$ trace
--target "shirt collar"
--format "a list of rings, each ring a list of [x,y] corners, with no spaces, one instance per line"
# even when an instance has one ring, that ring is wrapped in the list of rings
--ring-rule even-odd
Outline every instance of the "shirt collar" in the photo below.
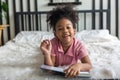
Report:
[[[73,53],[74,50],[74,45],[73,47],[75,39],[73,39],[73,42],[67,51],[65,55],[74,56],[74,53],[73,55],[74,52]],[[64,52],[61,44],[59,40],[58,43],[58,50],[59,52],[64,54]]]

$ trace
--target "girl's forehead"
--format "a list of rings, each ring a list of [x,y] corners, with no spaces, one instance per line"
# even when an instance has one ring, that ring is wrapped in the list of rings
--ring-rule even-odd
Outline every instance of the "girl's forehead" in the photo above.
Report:
[[[72,24],[72,22],[68,19],[65,18],[58,20],[56,24],[58,25],[59,24],[63,25],[66,24]]]
[[[54,28],[55,29],[60,27],[69,26],[73,27],[73,25],[72,21],[67,18],[63,18],[59,19],[56,23],[56,24]]]

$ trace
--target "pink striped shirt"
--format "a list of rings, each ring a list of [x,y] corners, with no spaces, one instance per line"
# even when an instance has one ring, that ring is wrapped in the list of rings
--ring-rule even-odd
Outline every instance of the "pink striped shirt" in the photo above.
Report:
[[[78,60],[79,60],[87,55],[88,55],[87,51],[83,44],[79,41],[77,39],[73,38],[73,42],[65,54],[64,53],[62,46],[57,38],[53,38],[51,41],[52,45],[52,49],[51,54],[53,56],[55,56],[55,65],[58,66],[68,65],[73,64],[78,62]]]

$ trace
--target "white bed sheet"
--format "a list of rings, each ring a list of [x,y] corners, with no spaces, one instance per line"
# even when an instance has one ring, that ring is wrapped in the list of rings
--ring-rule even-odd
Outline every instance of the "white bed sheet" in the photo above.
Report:
[[[25,32],[20,32],[15,38],[4,45],[5,46],[0,47],[0,80],[65,80],[67,79],[61,76],[49,74],[49,75],[41,70],[40,67],[41,64],[43,64],[43,56],[39,48],[41,41],[45,39],[50,39],[54,37],[53,33],[52,32],[36,31],[23,31]],[[93,78],[96,79],[120,79],[120,65],[119,67],[120,61],[120,40],[119,40],[115,37],[111,35],[110,35],[108,30],[93,30],[87,31],[89,30],[83,30],[85,31],[77,32],[75,36],[75,37],[80,40],[84,43],[89,53],[89,54],[93,67],[90,72],[92,76],[92,80]],[[68,80],[70,80],[69,78]],[[77,78],[76,80],[78,80]]]

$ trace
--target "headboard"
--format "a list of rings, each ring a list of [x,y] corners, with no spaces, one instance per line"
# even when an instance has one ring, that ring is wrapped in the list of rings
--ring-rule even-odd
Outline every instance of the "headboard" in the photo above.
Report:
[[[43,30],[49,31],[50,29],[48,23],[46,21],[48,11],[39,11],[37,12],[16,12],[15,15],[15,34],[19,33],[21,31],[45,31]],[[108,9],[104,9],[100,10],[77,10],[79,17],[80,20],[79,21],[77,24],[77,31],[88,29],[106,29],[110,30],[110,10]]]

